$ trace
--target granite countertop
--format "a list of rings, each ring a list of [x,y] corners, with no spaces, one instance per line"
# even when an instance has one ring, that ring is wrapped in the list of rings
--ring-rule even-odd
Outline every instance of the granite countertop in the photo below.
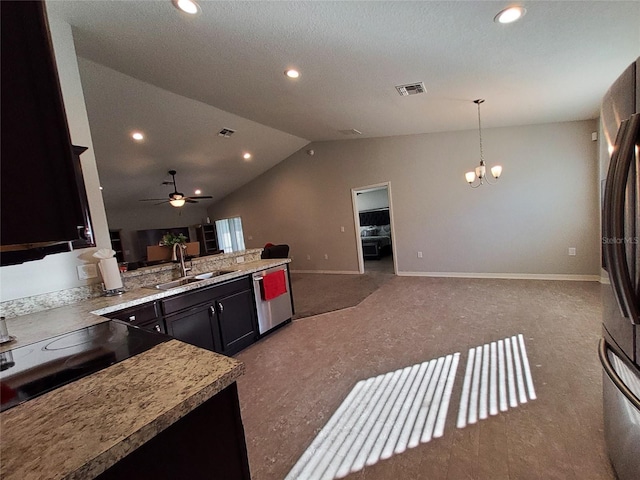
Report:
[[[2,434],[2,462],[0,468],[0,476],[3,480],[56,479],[88,479],[96,476],[232,383],[244,373],[244,363],[176,340],[171,340],[140,354],[17,406],[0,414]]]
[[[175,340],[170,340],[142,353],[12,408],[0,414],[0,426],[2,434],[0,478],[22,480],[47,478],[76,479],[93,478],[232,383],[244,373],[244,365],[237,360]],[[106,321],[104,314],[228,280],[287,263],[290,259],[270,259],[238,264],[233,267],[234,272],[166,291],[143,288],[133,290],[116,297],[101,297],[58,308],[7,319],[9,333],[18,339],[3,346],[0,351],[5,351]]]
[[[263,259],[236,265],[225,269],[233,272],[168,290],[159,290],[151,288],[138,288],[113,297],[98,297],[69,305],[11,318],[6,320],[9,334],[16,337],[16,341],[0,345],[0,352],[26,345],[82,328],[106,321],[105,315],[120,310],[144,303],[177,295],[188,291],[223,282],[269,268],[289,263],[291,259]]]

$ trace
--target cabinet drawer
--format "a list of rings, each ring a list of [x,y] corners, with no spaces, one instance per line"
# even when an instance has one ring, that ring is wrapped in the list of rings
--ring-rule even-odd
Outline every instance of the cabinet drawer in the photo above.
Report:
[[[235,279],[212,286],[175,296],[162,301],[164,313],[166,315],[207,302],[212,301],[219,297],[224,296],[251,288],[251,282],[248,275],[237,279]]]
[[[160,318],[154,320],[137,324],[136,326],[142,329],[166,334],[167,333],[164,320]]]
[[[152,321],[158,317],[158,306],[157,302],[148,303],[136,306],[109,314],[110,318],[116,319],[129,322],[135,325]]]

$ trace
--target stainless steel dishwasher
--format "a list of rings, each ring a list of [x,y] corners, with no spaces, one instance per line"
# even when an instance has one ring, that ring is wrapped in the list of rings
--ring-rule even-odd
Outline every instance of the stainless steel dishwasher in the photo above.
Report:
[[[262,335],[281,324],[291,320],[292,316],[292,304],[287,264],[271,268],[252,274],[254,294],[257,313],[259,334]],[[279,271],[284,269],[284,274],[286,289],[286,293],[278,296],[270,300],[263,300],[261,283],[265,275]]]

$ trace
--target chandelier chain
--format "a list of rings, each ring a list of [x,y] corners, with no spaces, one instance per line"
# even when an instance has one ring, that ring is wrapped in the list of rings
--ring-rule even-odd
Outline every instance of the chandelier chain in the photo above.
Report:
[[[482,136],[481,121],[480,108],[480,104],[484,101],[482,100],[476,100],[477,105],[478,109],[478,116],[479,134],[480,156],[481,164],[484,164],[483,147]]]

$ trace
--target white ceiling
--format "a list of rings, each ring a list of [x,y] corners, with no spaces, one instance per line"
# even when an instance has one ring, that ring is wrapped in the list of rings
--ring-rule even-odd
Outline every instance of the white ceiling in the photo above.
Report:
[[[358,129],[364,138],[477,128],[476,98],[487,99],[482,108],[483,128],[596,118],[601,97],[618,74],[640,54],[640,1],[524,1],[528,14],[516,24],[502,25],[492,22],[497,12],[509,5],[509,1],[455,1],[442,2],[366,1],[288,1],[200,1],[201,13],[193,18],[177,11],[170,1],[56,1],[48,2],[48,12],[72,24],[78,54],[85,58],[80,64],[100,175],[105,188],[105,204],[115,206],[115,200],[168,195],[170,188],[160,186],[169,167],[178,170],[178,185],[183,192],[196,185],[217,198],[245,183],[311,141],[349,138],[338,130]],[[400,98],[394,85],[423,81],[428,93]],[[134,127],[148,134],[145,144],[133,144],[125,135]],[[214,136],[223,126],[238,130],[230,140]],[[283,76],[284,69],[294,66],[302,72],[295,82]],[[239,157],[245,148],[255,155],[250,163]],[[108,190],[117,190],[119,195],[109,198]]]

